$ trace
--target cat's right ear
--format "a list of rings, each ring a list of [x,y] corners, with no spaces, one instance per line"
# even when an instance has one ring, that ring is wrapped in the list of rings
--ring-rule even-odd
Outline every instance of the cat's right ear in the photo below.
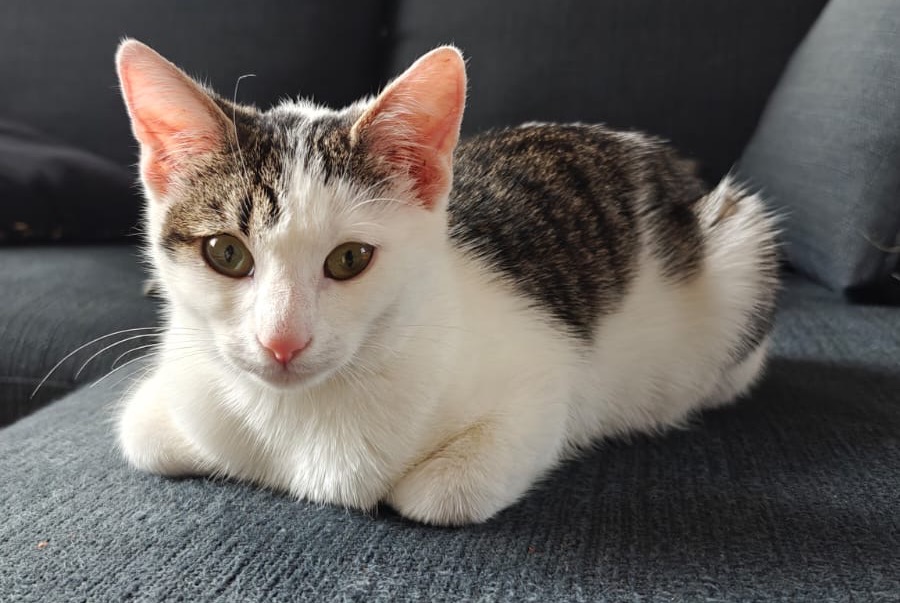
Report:
[[[123,96],[131,119],[132,130],[141,147],[141,173],[144,183],[157,199],[165,196],[178,172],[203,156],[223,147],[227,129],[228,119],[203,88],[178,68],[149,47],[135,40],[122,41],[116,55],[116,65]]]

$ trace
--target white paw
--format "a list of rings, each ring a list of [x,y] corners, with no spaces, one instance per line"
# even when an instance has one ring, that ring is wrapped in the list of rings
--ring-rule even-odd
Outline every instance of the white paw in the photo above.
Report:
[[[402,515],[413,520],[434,525],[455,526],[485,522],[511,502],[503,499],[486,483],[478,468],[464,466],[462,459],[437,456],[418,465],[396,483],[389,498],[390,504]]]
[[[387,501],[401,514],[411,519],[429,524],[454,526],[484,522],[515,501],[526,491],[536,476],[530,471],[523,472],[521,466],[513,470],[508,452],[499,446],[492,427],[477,423],[440,447],[412,468],[395,483]]]
[[[124,456],[129,463],[138,469],[166,476],[184,476],[204,473],[197,453],[182,434],[175,427],[164,403],[160,400],[150,397],[146,384],[132,398],[127,401],[119,421],[118,439]]]

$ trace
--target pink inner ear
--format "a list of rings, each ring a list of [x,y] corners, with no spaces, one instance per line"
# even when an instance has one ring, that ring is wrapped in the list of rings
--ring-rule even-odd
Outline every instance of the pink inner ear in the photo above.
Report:
[[[448,46],[434,50],[423,57],[386,88],[354,126],[351,134],[354,140],[361,140],[368,146],[367,150],[381,157],[410,176],[413,182],[414,191],[425,208],[433,208],[448,194],[452,183],[452,155],[458,141],[465,100],[466,79],[464,62],[458,51]]]
[[[118,71],[123,93],[131,117],[133,132],[142,146],[141,170],[146,183],[158,195],[165,194],[172,181],[173,175],[200,156],[211,152],[222,145],[225,117],[204,90],[176,67],[147,46],[134,41],[126,41],[120,48],[117,58]]]

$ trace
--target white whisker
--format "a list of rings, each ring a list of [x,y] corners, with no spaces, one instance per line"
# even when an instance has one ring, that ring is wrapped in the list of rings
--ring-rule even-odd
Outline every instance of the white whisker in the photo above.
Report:
[[[158,327],[139,327],[116,331],[96,338],[80,346],[66,355],[51,368],[48,372],[41,380],[32,392],[28,399],[33,399],[38,391],[55,371],[67,360],[82,350],[91,345],[107,338],[126,333],[140,331],[162,330]]]
[[[250,77],[256,77],[256,74],[245,74],[238,77],[236,81],[233,93],[232,106],[232,121],[235,149],[238,155],[242,174],[245,184],[249,189],[251,180],[250,180],[247,167],[243,156],[238,133],[236,120],[237,96],[240,84],[243,79]]]
[[[112,369],[116,368],[117,364],[126,356],[134,352],[150,348],[157,348],[162,345],[160,342],[150,344],[138,346],[130,349],[121,354],[115,359],[111,365]]]
[[[152,356],[152,353],[148,353],[137,357],[124,363],[120,366],[112,370],[102,377],[92,383],[89,387],[92,388],[96,386],[105,380],[113,374],[134,363]]]
[[[129,385],[122,398],[127,398],[131,396],[135,388],[146,376],[152,372],[155,367],[152,364],[145,367],[140,367],[134,374],[127,374],[113,384],[112,389],[117,388],[125,379],[133,378],[133,382],[129,384]]]
[[[107,351],[124,343],[137,339],[149,337],[158,337],[159,333],[149,333],[147,334],[142,334],[131,336],[104,347],[90,356],[79,368],[76,372],[73,378],[76,382],[84,370],[92,360]]]

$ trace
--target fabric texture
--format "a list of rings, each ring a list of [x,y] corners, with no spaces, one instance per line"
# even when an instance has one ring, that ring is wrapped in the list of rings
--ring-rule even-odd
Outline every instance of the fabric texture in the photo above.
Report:
[[[0,425],[8,424],[81,385],[86,385],[110,371],[115,358],[127,349],[152,342],[153,338],[141,337],[112,348],[88,363],[76,381],[75,375],[80,367],[95,352],[127,336],[142,335],[143,331],[105,339],[76,355],[59,367],[41,387],[32,400],[31,393],[51,368],[69,352],[97,337],[122,329],[156,326],[156,303],[142,295],[141,255],[138,248],[127,245],[105,246],[0,247],[0,349]],[[122,362],[135,358],[133,353]]]
[[[75,3],[64,0],[4,0],[0,31],[0,71],[3,75],[0,118],[30,125],[68,143],[76,145],[126,166],[136,162],[136,150],[116,80],[112,53],[124,35],[142,40],[223,94],[231,98],[240,75],[256,74],[241,81],[237,100],[267,106],[288,95],[313,96],[321,102],[342,105],[374,90],[381,76],[383,1],[333,0],[326,2],[276,2],[250,3],[240,0],[201,2],[122,0],[85,0]]]
[[[0,121],[0,244],[14,243],[98,241],[122,238],[135,232],[141,201],[133,174],[117,164],[86,151],[57,142],[27,127]]]
[[[421,53],[439,44],[456,43],[466,55],[470,85],[463,127],[466,134],[529,121],[604,122],[616,128],[637,129],[670,139],[679,149],[700,161],[704,177],[717,182],[740,156],[789,57],[819,13],[827,0],[757,0],[753,2],[627,0],[524,2],[518,0],[433,2],[398,0],[389,72],[397,74]]]
[[[749,400],[701,415],[690,428],[658,437],[612,442],[562,468],[520,503],[485,525],[456,529],[437,529],[411,524],[384,507],[371,515],[297,502],[282,495],[227,481],[198,479],[172,480],[132,472],[117,454],[109,420],[128,381],[81,390],[0,432],[0,505],[6,516],[0,527],[0,599],[26,602],[87,600],[194,601],[461,601],[845,601],[896,600],[900,594],[900,486],[897,471],[900,459],[900,315],[895,309],[848,305],[828,290],[794,279],[782,296],[770,369]]]
[[[832,0],[790,62],[740,163],[740,173],[760,187],[785,216],[785,251],[792,265],[836,290],[845,291],[867,287],[885,287],[900,258],[900,4],[893,0]]]

